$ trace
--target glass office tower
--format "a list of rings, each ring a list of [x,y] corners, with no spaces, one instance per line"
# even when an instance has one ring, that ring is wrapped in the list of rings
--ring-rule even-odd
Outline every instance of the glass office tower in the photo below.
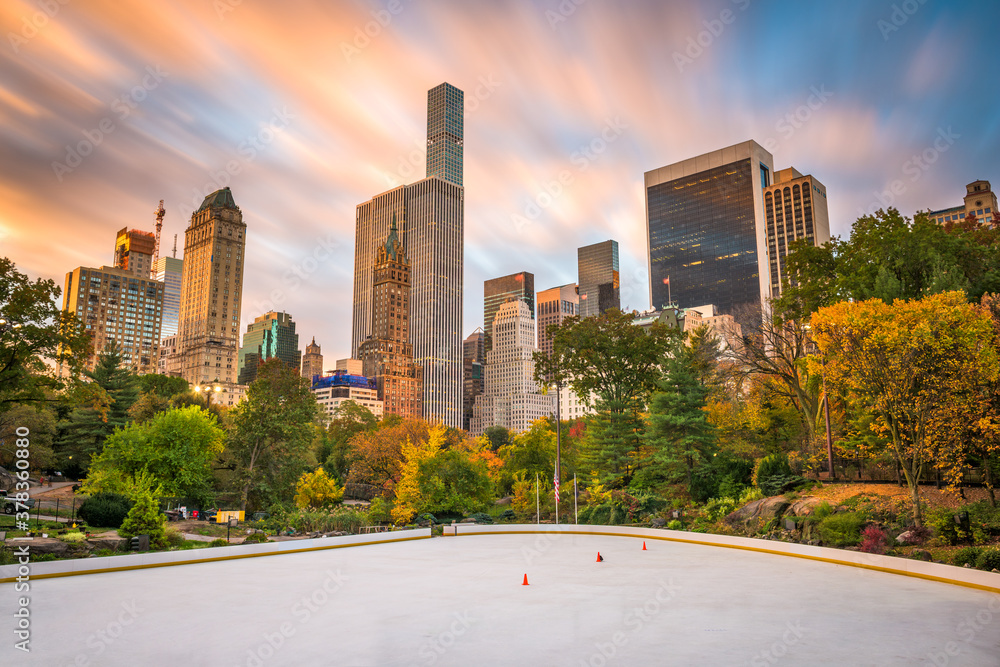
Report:
[[[447,83],[443,83],[428,92],[427,123],[427,155],[426,174],[428,178],[435,176],[462,187],[463,180],[464,92]]]
[[[600,243],[578,248],[579,316],[582,318],[598,315],[611,308],[620,308],[620,292],[619,249],[617,241],[609,240]]]
[[[763,209],[763,192],[770,184],[773,162],[772,155],[754,141],[743,143],[645,173],[651,306],[655,309],[662,309],[670,300],[680,308],[714,305],[719,313],[748,318],[771,293]]]

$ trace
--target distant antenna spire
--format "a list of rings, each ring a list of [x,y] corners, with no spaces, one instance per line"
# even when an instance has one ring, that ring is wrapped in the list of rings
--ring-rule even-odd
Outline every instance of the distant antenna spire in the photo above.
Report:
[[[177,234],[174,235],[173,254],[173,258],[176,258],[177,246]]]

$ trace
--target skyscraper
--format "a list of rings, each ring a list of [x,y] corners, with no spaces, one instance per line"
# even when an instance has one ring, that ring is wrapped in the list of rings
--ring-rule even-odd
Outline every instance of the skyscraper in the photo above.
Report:
[[[793,241],[804,239],[812,245],[818,246],[830,240],[830,231],[826,187],[811,175],[804,176],[792,167],[774,172],[774,183],[764,189],[764,198],[770,286],[770,297],[776,298],[780,295],[783,281],[786,277],[785,259],[790,245]]]
[[[552,341],[547,332],[549,326],[561,324],[565,318],[578,315],[579,297],[576,283],[552,288],[538,293],[537,297],[538,325],[538,344],[539,350],[548,356],[552,354]]]
[[[422,414],[422,385],[423,371],[414,361],[410,333],[411,272],[405,249],[399,240],[394,219],[385,244],[379,247],[374,267],[373,292],[372,335],[359,346],[357,356],[362,360],[364,376],[375,379],[379,398],[386,414],[394,414],[409,418],[420,418]]]
[[[579,316],[584,317],[596,316],[612,308],[620,308],[620,291],[619,250],[617,241],[610,240],[603,242],[578,248]]]
[[[116,267],[105,266],[100,268],[80,267],[66,274],[63,310],[77,315],[94,343],[85,366],[92,371],[97,357],[108,343],[116,343],[121,349],[124,364],[138,373],[156,373],[158,361],[164,285],[150,278],[148,274],[140,276]]]
[[[645,173],[646,204],[651,305],[656,311],[668,304],[668,279],[670,299],[682,309],[714,304],[721,314],[739,315],[754,312],[771,293],[768,261],[760,261],[767,247],[763,192],[771,183],[773,157],[753,140],[742,143],[650,171]]]
[[[190,226],[185,230],[184,269],[182,278],[178,349],[181,356],[181,375],[190,383],[198,385],[218,380],[227,385],[235,385],[237,373],[237,352],[240,320],[246,226],[229,188],[225,187],[207,196],[197,211],[192,214]],[[228,390],[224,395],[232,402],[239,394]]]
[[[124,228],[117,233],[114,256],[114,267],[127,271],[137,276],[148,277],[152,268],[152,260],[155,249],[155,233],[133,229]]]
[[[484,353],[488,353],[492,346],[493,319],[501,306],[509,301],[517,299],[523,300],[528,306],[533,319],[535,315],[535,300],[534,277],[531,272],[522,272],[484,281],[484,322],[485,344]]]
[[[311,343],[306,346],[302,359],[301,373],[303,377],[312,381],[312,378],[317,375],[323,375],[323,357],[321,353],[321,347],[315,343],[315,337],[313,337]]]
[[[466,337],[463,343],[463,419],[462,428],[466,431],[470,428],[475,398],[483,392],[485,358],[484,345],[484,334],[480,329]]]
[[[447,83],[443,83],[429,91],[427,110],[427,161],[426,174],[428,178],[435,176],[459,186],[463,186],[464,92]]]
[[[462,315],[464,228],[464,188],[434,174],[412,185],[403,185],[378,195],[357,207],[352,338],[352,357],[357,357],[359,348],[372,334],[374,263],[377,249],[388,235],[393,217],[398,221],[398,238],[411,264],[411,286],[409,316],[409,328],[414,360],[423,370],[423,392],[422,409],[424,418],[458,428],[462,422]]]
[[[550,393],[542,394],[534,378],[534,363],[533,354],[537,349],[535,342],[535,321],[527,304],[521,300],[512,300],[501,306],[494,319],[494,347],[486,355],[484,392],[476,398],[469,432],[477,436],[492,426],[501,426],[515,432],[524,432],[535,419],[547,417],[555,412],[556,397]]]
[[[172,257],[160,257],[153,268],[153,278],[164,283],[163,317],[161,331],[161,336],[165,338],[177,334],[180,309],[180,299],[183,269],[183,261]]]
[[[301,367],[301,352],[298,347],[298,337],[291,316],[283,312],[269,312],[256,318],[253,323],[249,324],[238,356],[238,384],[245,385],[256,380],[258,366],[271,358],[277,358],[287,365],[299,371]]]

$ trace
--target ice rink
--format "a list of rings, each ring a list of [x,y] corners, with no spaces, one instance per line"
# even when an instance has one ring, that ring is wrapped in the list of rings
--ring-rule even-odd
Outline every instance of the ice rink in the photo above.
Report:
[[[748,551],[656,540],[622,537],[565,535],[470,535],[151,569],[36,580],[31,587],[31,654],[15,651],[9,627],[15,596],[12,584],[0,584],[0,611],[5,619],[0,665],[128,665],[199,665],[260,667],[266,665],[505,665],[593,665],[1000,665],[1000,596],[974,589],[852,567]]]

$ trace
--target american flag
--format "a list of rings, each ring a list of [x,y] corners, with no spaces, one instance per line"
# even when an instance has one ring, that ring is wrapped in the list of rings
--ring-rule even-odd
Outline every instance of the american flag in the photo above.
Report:
[[[554,492],[555,502],[558,507],[559,501],[559,482],[558,475],[554,473]]]

